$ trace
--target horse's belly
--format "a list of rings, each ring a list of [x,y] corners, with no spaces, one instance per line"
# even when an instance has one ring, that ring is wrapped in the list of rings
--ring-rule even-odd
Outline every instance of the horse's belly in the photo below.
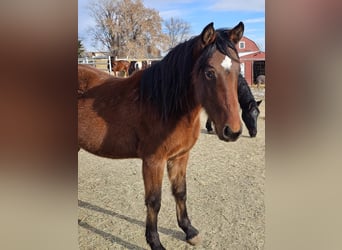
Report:
[[[107,125],[105,121],[100,117],[90,108],[89,109],[88,103],[83,103],[85,104],[81,106],[79,103],[78,114],[78,142],[80,147],[86,150],[91,152],[95,152],[99,150],[106,135],[107,131]]]

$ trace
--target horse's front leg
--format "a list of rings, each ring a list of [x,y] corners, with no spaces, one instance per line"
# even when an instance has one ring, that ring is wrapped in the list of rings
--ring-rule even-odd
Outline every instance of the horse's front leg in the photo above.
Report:
[[[209,117],[208,119],[207,117],[206,128],[208,133],[211,133],[213,130],[212,126],[212,122]]]
[[[152,250],[161,250],[165,249],[162,245],[160,241],[159,236],[157,229],[157,224],[158,214],[160,209],[161,203],[161,196],[162,182],[165,165],[165,160],[145,159],[143,161],[143,174],[145,190],[145,204],[147,208],[146,226],[146,230],[145,234],[147,243],[149,244]]]
[[[168,174],[171,184],[172,192],[175,198],[176,204],[176,211],[178,224],[180,228],[184,231],[186,235],[186,239],[190,244],[195,245],[199,243],[200,239],[198,230],[192,226],[189,218],[188,217],[186,203],[187,196],[186,195],[186,172],[187,164],[189,156],[189,152],[180,157],[172,160],[168,160],[167,165]]]

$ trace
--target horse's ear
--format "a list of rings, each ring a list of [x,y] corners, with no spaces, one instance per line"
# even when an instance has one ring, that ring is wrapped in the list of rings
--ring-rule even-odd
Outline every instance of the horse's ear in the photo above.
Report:
[[[206,26],[203,30],[200,36],[201,36],[201,39],[203,47],[204,47],[214,42],[216,38],[216,31],[215,31],[213,22],[212,22]]]
[[[256,102],[258,107],[261,103],[263,101],[261,100]]]
[[[252,110],[250,109],[254,106],[252,105],[255,105],[253,101],[250,101],[248,106],[248,110]]]
[[[244,30],[244,26],[243,22],[239,22],[239,24],[234,27],[234,28],[229,31],[229,35],[228,35],[230,40],[234,42],[236,44],[240,41],[243,36]]]

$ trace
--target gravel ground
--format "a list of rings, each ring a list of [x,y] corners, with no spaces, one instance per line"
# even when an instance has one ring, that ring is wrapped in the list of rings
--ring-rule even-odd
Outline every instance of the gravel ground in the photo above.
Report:
[[[199,246],[193,247],[184,241],[185,235],[177,225],[174,199],[171,193],[166,171],[164,177],[162,195],[162,204],[158,219],[159,233],[162,244],[168,249],[264,249],[265,243],[265,206],[264,202],[265,180],[265,107],[264,88],[260,89],[252,88],[255,98],[264,100],[260,106],[261,112],[258,121],[258,133],[256,138],[250,138],[247,129],[244,127],[242,136],[235,142],[227,143],[219,140],[216,135],[208,134],[205,129],[206,114],[202,113],[202,127],[199,139],[190,153],[187,175],[188,201],[188,213],[193,225],[200,231],[202,242]],[[141,160],[137,159],[114,160],[98,157],[81,150],[78,155],[79,163],[78,203],[79,207],[79,249],[149,249],[145,239],[145,213],[143,181],[141,171]]]

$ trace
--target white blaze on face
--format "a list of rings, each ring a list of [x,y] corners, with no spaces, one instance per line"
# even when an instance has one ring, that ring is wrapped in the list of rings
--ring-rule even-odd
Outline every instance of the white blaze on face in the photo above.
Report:
[[[222,60],[221,66],[226,70],[230,70],[232,63],[231,59],[227,56],[226,55],[223,61]]]

